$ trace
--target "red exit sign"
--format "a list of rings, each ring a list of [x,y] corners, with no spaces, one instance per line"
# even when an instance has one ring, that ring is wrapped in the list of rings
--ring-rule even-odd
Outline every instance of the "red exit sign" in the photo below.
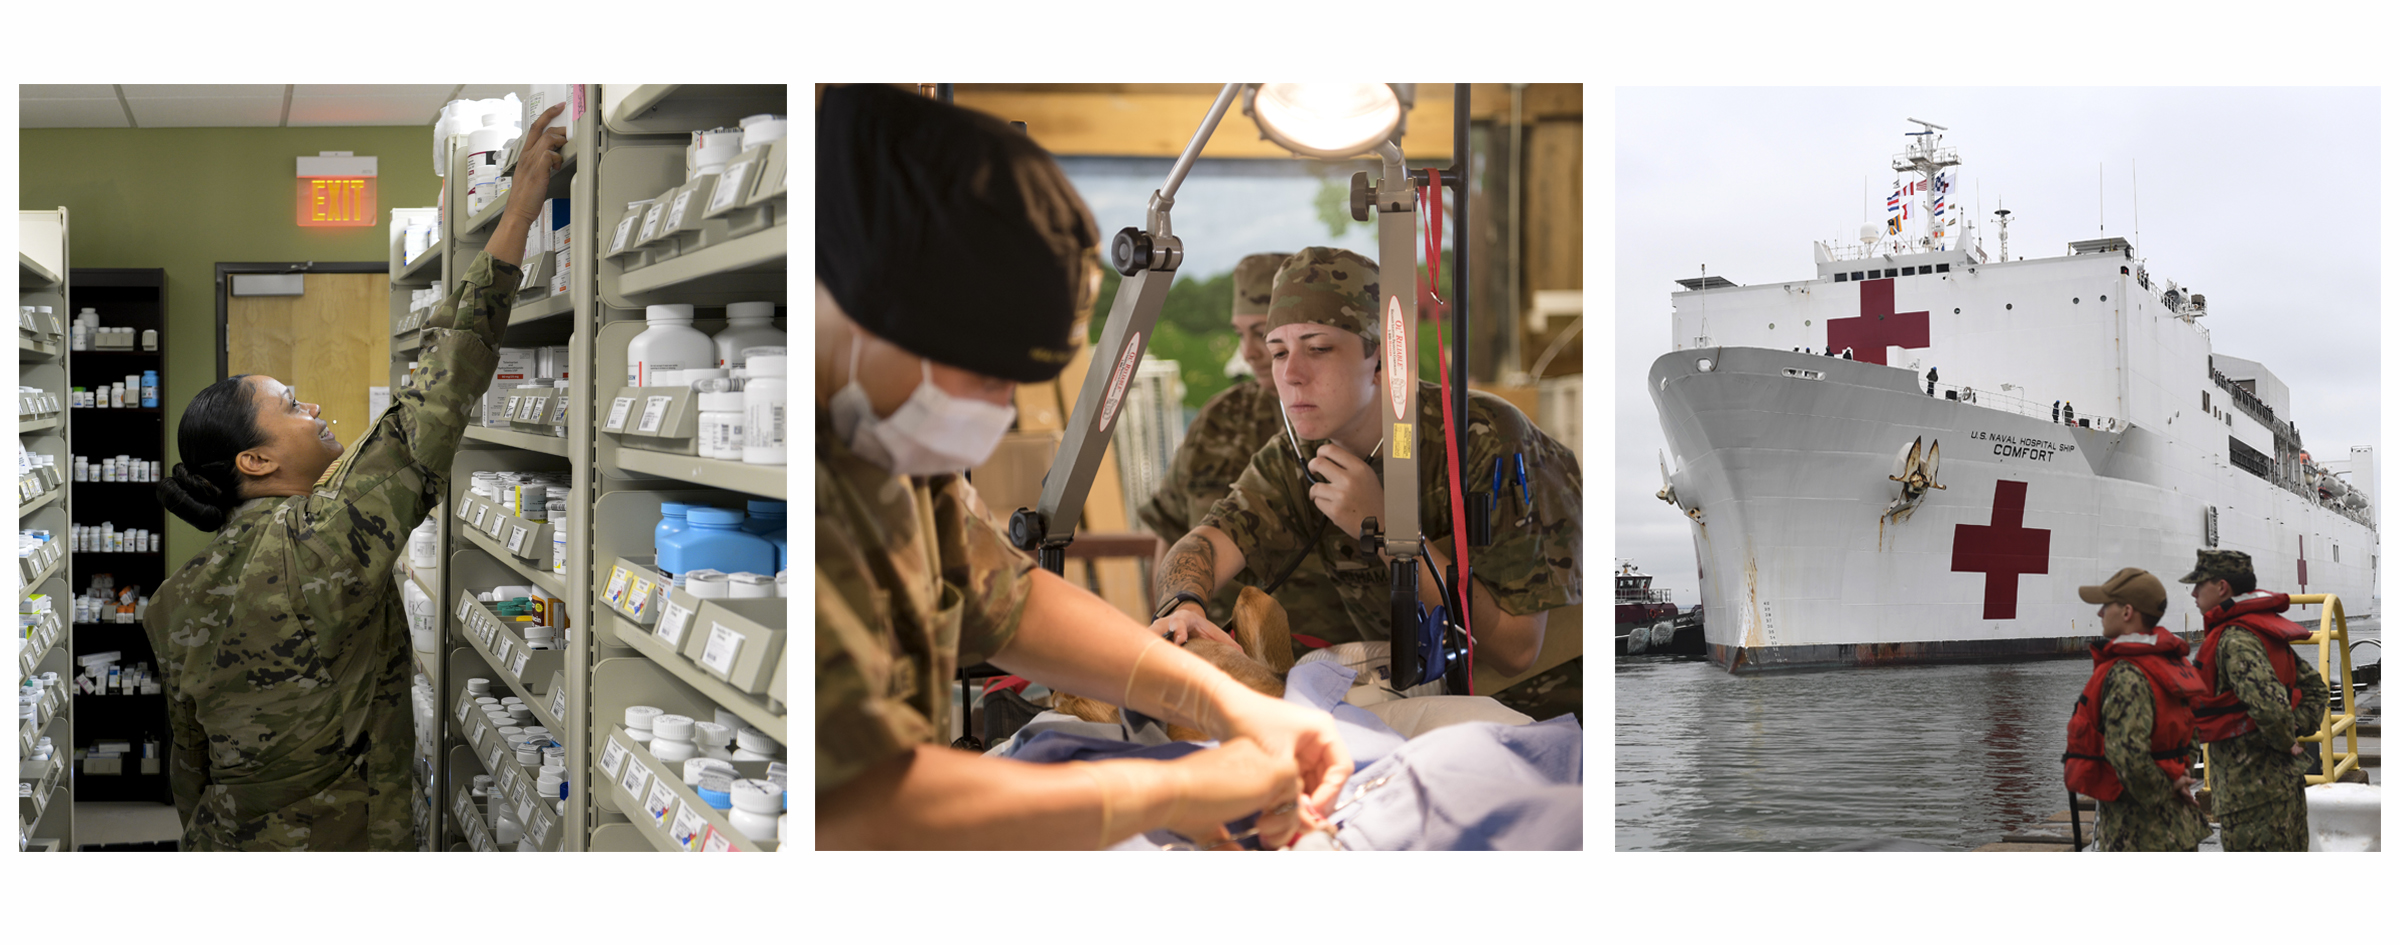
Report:
[[[365,226],[375,223],[377,214],[376,195],[376,179],[372,177],[304,177],[298,179],[298,225],[306,227]]]

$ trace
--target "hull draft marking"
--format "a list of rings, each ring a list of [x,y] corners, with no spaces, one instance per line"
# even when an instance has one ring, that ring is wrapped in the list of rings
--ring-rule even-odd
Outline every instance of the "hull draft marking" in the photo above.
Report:
[[[1844,348],[1852,349],[1854,360],[1886,365],[1886,345],[1907,348],[1930,348],[1928,311],[1894,313],[1894,279],[1877,279],[1859,283],[1860,313],[1859,317],[1829,319],[1827,323],[1828,337],[1826,351],[1837,356]]]
[[[1997,481],[1991,525],[1960,524],[1955,527],[1952,572],[1981,572],[1985,574],[1983,620],[2016,619],[2019,577],[2025,574],[2048,574],[2051,530],[2023,528],[2028,485],[2025,481],[2001,480]]]

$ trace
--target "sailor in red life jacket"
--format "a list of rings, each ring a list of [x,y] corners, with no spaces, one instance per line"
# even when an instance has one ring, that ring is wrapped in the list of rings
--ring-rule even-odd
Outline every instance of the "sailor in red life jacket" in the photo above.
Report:
[[[2298,659],[2291,645],[2309,638],[2310,632],[2280,615],[2290,607],[2288,595],[2257,590],[2251,559],[2242,552],[2202,549],[2194,570],[2180,581],[2194,585],[2192,593],[2208,628],[2196,660],[2206,694],[2194,701],[2196,740],[2208,744],[2212,804],[2226,851],[2304,851],[2309,848],[2304,780],[2313,763],[2296,737],[2313,733],[2321,726],[2327,704],[2327,687],[2317,670]]]
[[[2199,679],[2185,658],[2189,648],[2182,639],[2158,627],[2167,600],[2163,584],[2152,573],[2125,567],[2101,585],[2078,588],[2082,601],[2101,604],[2099,615],[2105,639],[2092,647],[2095,668],[2073,710],[2064,762],[2067,786],[2098,801],[2096,850],[2116,852],[2192,852],[2209,833],[2207,821],[2189,792],[2195,781],[2188,775],[2194,723],[2188,701],[2202,693]]]

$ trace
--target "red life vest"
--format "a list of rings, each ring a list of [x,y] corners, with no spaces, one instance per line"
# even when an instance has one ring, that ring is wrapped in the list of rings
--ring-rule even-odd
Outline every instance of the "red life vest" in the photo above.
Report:
[[[2066,785],[2078,792],[2106,802],[2121,798],[2125,789],[2115,769],[2106,761],[2101,706],[2106,678],[2119,661],[2129,662],[2144,675],[2153,696],[2153,721],[2149,755],[2171,780],[2185,775],[2195,721],[2188,701],[2204,692],[2197,674],[2184,658],[2189,649],[2182,639],[2161,629],[2149,635],[2129,635],[2091,647],[2095,669],[2077,702],[2070,720],[2068,748],[2063,756]]]
[[[2218,644],[2227,627],[2238,627],[2256,636],[2262,643],[2275,676],[2288,694],[2289,706],[2296,708],[2303,698],[2297,684],[2297,658],[2291,644],[2309,639],[2311,632],[2278,615],[2289,608],[2288,594],[2267,595],[2229,601],[2204,615],[2209,626],[2196,661],[2206,693],[2192,703],[2200,742],[2225,740],[2258,729],[2235,690],[2219,691]]]

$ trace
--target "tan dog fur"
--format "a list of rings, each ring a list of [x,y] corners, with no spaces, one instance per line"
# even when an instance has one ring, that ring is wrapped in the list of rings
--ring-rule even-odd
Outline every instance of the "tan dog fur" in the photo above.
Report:
[[[1229,631],[1240,646],[1232,646],[1216,640],[1192,638],[1183,647],[1251,689],[1277,699],[1284,693],[1284,676],[1294,664],[1287,613],[1273,598],[1254,587],[1244,587],[1237,601]],[[1051,708],[1087,721],[1114,722],[1121,720],[1118,706],[1061,691],[1052,696]],[[1202,741],[1210,739],[1206,733],[1169,724],[1168,735],[1175,740]]]

